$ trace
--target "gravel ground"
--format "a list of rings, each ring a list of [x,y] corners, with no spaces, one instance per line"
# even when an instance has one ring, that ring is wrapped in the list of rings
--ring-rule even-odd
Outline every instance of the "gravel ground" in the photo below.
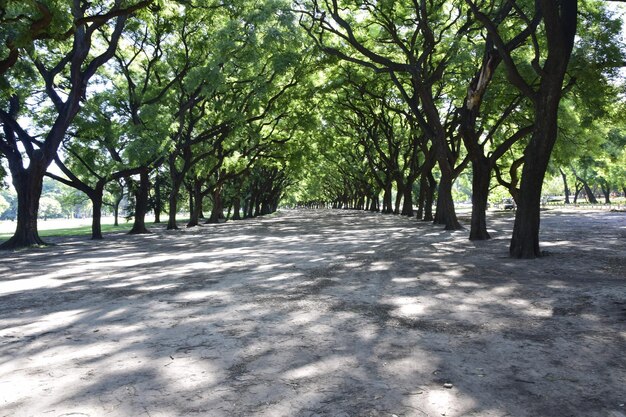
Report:
[[[541,238],[548,255],[538,260],[514,260],[507,258],[512,213],[490,213],[492,241],[468,242],[468,231],[444,232],[441,227],[400,217],[352,211],[285,211],[271,217],[175,231],[158,230],[145,236],[110,235],[101,243],[65,237],[46,249],[0,253],[0,416],[338,416],[595,416],[626,417],[626,213],[552,211],[543,213]]]

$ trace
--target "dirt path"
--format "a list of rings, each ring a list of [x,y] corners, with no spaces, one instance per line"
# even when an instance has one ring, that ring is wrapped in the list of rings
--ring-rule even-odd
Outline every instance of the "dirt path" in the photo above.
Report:
[[[431,225],[400,217],[349,211],[286,211],[274,217],[143,236],[112,236],[100,243],[68,238],[45,250],[0,254],[0,416],[394,416],[625,416],[626,406],[626,213],[544,213],[542,239],[549,256],[533,261],[515,261],[506,257],[512,214],[491,215],[493,241],[469,243],[466,231],[450,233]]]

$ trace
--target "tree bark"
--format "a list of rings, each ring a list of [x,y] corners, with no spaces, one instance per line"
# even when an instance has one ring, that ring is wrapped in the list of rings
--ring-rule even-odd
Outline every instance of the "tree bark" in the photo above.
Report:
[[[169,195],[168,199],[169,203],[169,208],[167,230],[174,230],[178,229],[177,223],[176,221],[178,198],[183,181],[183,175],[177,175],[171,171],[171,176],[172,188]]]
[[[402,215],[412,217],[414,213],[413,212],[413,184],[412,182],[405,185],[403,196],[403,204],[401,213]]]
[[[16,191],[18,203],[17,210],[17,223],[14,235],[7,241],[0,245],[0,250],[45,245],[45,243],[39,236],[37,226],[37,217],[44,175],[46,168],[42,161],[37,161],[31,160],[28,170],[21,167],[10,167],[12,176],[12,182]]]
[[[435,224],[440,224],[445,225],[445,230],[457,230],[463,228],[458,221],[456,216],[452,194],[452,186],[453,182],[452,173],[447,170],[442,170],[442,173],[439,184],[436,211],[434,221]]]
[[[379,205],[378,195],[373,195],[370,200],[370,204],[369,209],[371,212],[375,212],[378,211],[378,203]]]
[[[232,220],[241,220],[240,209],[241,211],[241,200],[239,196],[235,196],[233,200],[233,215]]]
[[[488,161],[477,161],[472,163],[473,172],[472,179],[472,212],[471,219],[470,240],[486,240],[491,238],[487,230],[486,212],[487,208],[490,182],[491,176],[491,169]]]
[[[382,213],[389,214],[393,213],[392,202],[392,184],[393,183],[389,182],[385,185],[383,197],[383,208]]]
[[[600,180],[600,186],[605,199],[605,204],[611,204],[610,197],[610,191],[611,187],[610,187],[609,183],[604,180]]]
[[[145,227],[145,216],[147,212],[149,189],[149,168],[145,167],[140,170],[140,180],[138,189],[136,195],[134,223],[132,228],[129,232],[129,234],[146,234],[151,232]]]
[[[592,190],[587,181],[581,178],[578,179],[580,180],[582,184],[586,194],[588,202],[594,204],[598,204],[598,202]]]
[[[394,207],[394,214],[400,214],[401,210],[400,209],[401,200],[403,196],[404,192],[404,188],[402,183],[398,181],[396,181],[397,191]]]
[[[178,229],[176,219],[178,198],[180,186],[180,184],[172,183],[172,189],[169,196],[169,208],[167,230],[174,230]]]
[[[103,239],[102,231],[101,226],[101,219],[103,199],[104,185],[105,185],[103,180],[97,184],[95,188],[89,195],[90,199],[92,203],[92,240],[99,240]]]
[[[539,243],[541,191],[550,156],[557,135],[557,120],[559,99],[552,96],[546,95],[540,100],[535,109],[536,125],[530,141],[526,148],[518,201],[512,237],[509,250],[510,256],[515,258],[532,259],[541,256]],[[560,83],[558,96],[560,97]]]
[[[190,200],[192,204],[190,212],[190,219],[186,227],[191,227],[198,226],[199,222],[200,214],[202,210],[202,200],[203,200],[201,191],[202,181],[196,179],[193,183],[192,194],[190,194]]]
[[[538,92],[533,96],[535,127],[531,138],[524,152],[524,162],[517,209],[509,252],[513,258],[535,258],[541,256],[539,244],[541,189],[551,153],[557,137],[558,125],[558,109],[562,94],[563,83],[567,67],[573,48],[577,24],[578,4],[577,0],[554,2],[550,0],[539,0],[546,33],[548,52],[542,69],[541,82]]]
[[[433,204],[436,187],[436,181],[432,173],[433,172],[427,172],[427,178],[428,186],[426,190],[424,205],[424,212],[423,221],[433,221],[434,217],[432,211]]]
[[[224,218],[223,207],[223,203],[221,193],[221,184],[215,187],[213,194],[213,205],[209,219],[205,222],[208,224],[213,223],[218,223]]]

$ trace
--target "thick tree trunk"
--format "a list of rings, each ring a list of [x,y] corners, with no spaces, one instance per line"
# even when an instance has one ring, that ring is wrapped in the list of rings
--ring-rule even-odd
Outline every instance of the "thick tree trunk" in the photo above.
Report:
[[[145,216],[147,212],[149,189],[149,168],[142,168],[140,172],[140,180],[139,187],[136,193],[136,198],[134,222],[132,229],[129,232],[129,234],[146,234],[151,232],[145,227]]]
[[[92,203],[92,240],[99,240],[103,239],[102,231],[101,226],[101,219],[103,198],[104,184],[100,185],[97,185],[93,192],[89,196]]]
[[[522,258],[531,259],[541,256],[539,247],[540,207],[541,189],[545,172],[541,170],[542,161],[536,161],[536,163],[531,162],[527,162],[524,167],[520,189],[520,200],[518,204],[515,219],[513,234],[510,247],[510,256],[517,258]]]
[[[370,200],[370,204],[369,209],[371,212],[375,212],[378,211],[378,203],[379,205],[378,197],[377,195],[373,195]]]
[[[241,220],[241,214],[240,216],[241,206],[241,200],[238,196],[233,199],[233,215],[232,219],[235,220]]]
[[[172,188],[169,195],[169,208],[168,219],[167,230],[173,230],[178,229],[176,219],[178,198],[180,187],[183,182],[172,178]]]
[[[471,219],[470,240],[486,240],[491,238],[487,230],[486,214],[491,176],[491,171],[488,161],[476,161],[472,163],[473,170],[472,185],[472,210]]]
[[[594,204],[598,204],[598,202],[594,194],[587,181],[580,179],[580,181],[581,181],[587,197],[588,202]]]
[[[248,201],[248,205],[247,218],[251,218],[254,217],[254,208],[256,205],[256,195],[252,194],[254,195],[251,195],[249,200]]]
[[[17,224],[16,229],[12,237],[7,241],[0,245],[0,249],[13,249],[41,245],[45,245],[45,243],[39,236],[37,226],[37,217],[45,169],[45,165],[31,161],[31,164],[27,170],[20,167],[16,169],[11,169],[13,184],[17,193],[18,204],[17,211]]]
[[[403,184],[398,181],[396,181],[397,191],[394,207],[394,214],[400,214],[400,206],[402,198],[404,193],[404,189]]]
[[[539,245],[541,188],[548,164],[557,136],[558,122],[558,109],[561,97],[563,81],[574,43],[576,31],[578,2],[574,0],[563,2],[553,2],[549,0],[540,0],[548,42],[548,54],[544,64],[540,88],[534,99],[534,113],[535,127],[531,138],[524,152],[524,162],[517,209],[509,252],[513,258],[535,258],[541,256]]]
[[[266,215],[271,214],[271,205],[270,203],[267,199],[263,201],[261,205],[261,212],[260,210],[261,215]]]
[[[393,212],[392,203],[392,183],[390,182],[387,184],[385,184],[383,198],[383,207],[382,212],[386,214],[389,214]]]
[[[456,216],[452,194],[452,187],[453,181],[452,174],[446,170],[442,170],[442,174],[439,182],[437,203],[436,212],[434,220],[434,224],[440,224],[445,225],[445,230],[457,230],[463,228],[458,221]]]
[[[524,162],[512,238],[509,250],[511,257],[529,259],[541,257],[539,243],[541,191],[551,152],[556,139],[557,129],[558,100],[553,100],[538,103],[535,110],[536,125],[530,141],[525,150]]]
[[[413,212],[413,182],[409,182],[404,188],[403,199],[403,204],[401,213],[402,215],[412,217],[414,213]]]
[[[423,221],[433,221],[434,219],[432,210],[434,198],[436,187],[436,181],[432,173],[433,172],[427,172],[427,178],[428,186],[426,190],[426,194],[424,204],[424,212]]]
[[[223,203],[221,195],[221,186],[217,186],[213,192],[213,205],[209,219],[205,222],[208,224],[213,223],[218,223],[224,218],[223,207]]]
[[[190,200],[193,204],[190,209],[190,219],[186,227],[193,227],[199,225],[200,214],[202,210],[202,200],[203,200],[201,191],[202,181],[198,180],[194,180],[192,191],[192,194],[190,194]]]
[[[194,210],[194,195],[193,186],[186,186],[187,191],[189,200],[188,199],[189,205],[189,214],[191,217],[191,215]]]
[[[249,218],[249,214],[250,200],[249,198],[244,198],[242,210],[243,212],[243,217],[244,219]]]

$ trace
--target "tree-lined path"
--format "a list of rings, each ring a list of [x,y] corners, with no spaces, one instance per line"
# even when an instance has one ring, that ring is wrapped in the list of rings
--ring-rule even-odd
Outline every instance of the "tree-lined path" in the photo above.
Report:
[[[491,240],[470,242],[464,230],[446,231],[435,225],[404,217],[349,210],[287,210],[272,216],[182,230],[157,230],[151,235],[112,235],[102,242],[63,238],[50,248],[5,253],[0,261],[0,415],[215,416],[564,416],[569,415],[604,416],[625,414],[623,389],[626,378],[626,246],[626,213],[548,212],[543,215],[541,238],[549,255],[533,261],[514,260],[505,256],[514,216],[502,213],[489,214]]]

